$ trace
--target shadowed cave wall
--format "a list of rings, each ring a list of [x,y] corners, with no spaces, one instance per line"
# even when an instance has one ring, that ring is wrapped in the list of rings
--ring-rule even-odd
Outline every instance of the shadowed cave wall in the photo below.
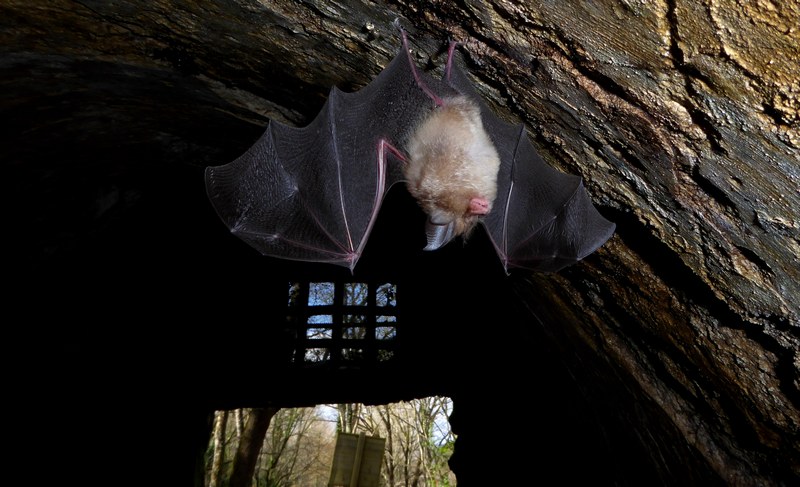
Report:
[[[41,449],[39,430],[73,445],[90,445],[90,454],[74,455],[71,448],[22,457],[56,475],[188,485],[209,408],[322,402],[336,399],[381,402],[443,392],[455,398],[453,425],[459,435],[453,466],[461,485],[512,484],[520,478],[624,485],[663,484],[791,485],[800,477],[799,445],[798,220],[798,6],[794,3],[669,2],[651,5],[622,2],[565,3],[467,2],[132,2],[5,2],[0,7],[0,151],[6,172],[6,239],[15,339],[26,359],[9,361],[16,402],[39,419],[36,429],[23,428],[31,453]],[[441,66],[447,38],[463,39],[467,65],[487,100],[504,118],[525,123],[547,163],[582,177],[600,211],[617,224],[617,235],[588,259],[555,275],[503,274],[484,238],[433,255],[420,253],[419,214],[401,190],[392,194],[356,277],[395,279],[409,331],[406,355],[393,369],[326,375],[287,370],[282,359],[287,280],[350,277],[337,271],[291,265],[260,257],[225,231],[204,196],[202,170],[237,158],[262,132],[268,117],[303,125],[320,109],[331,85],[356,90],[379,72],[400,46],[390,22],[397,17],[409,29],[420,66]]]

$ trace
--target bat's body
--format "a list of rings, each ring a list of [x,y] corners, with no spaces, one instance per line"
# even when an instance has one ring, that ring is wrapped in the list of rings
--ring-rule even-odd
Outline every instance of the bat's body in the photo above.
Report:
[[[227,165],[206,168],[206,188],[213,206],[233,233],[266,255],[288,259],[333,263],[353,269],[365,246],[384,197],[394,183],[403,181],[428,216],[428,249],[436,249],[458,235],[467,235],[478,223],[485,227],[505,268],[517,267],[551,272],[578,261],[598,248],[613,234],[614,224],[604,219],[593,206],[578,177],[556,171],[542,161],[527,138],[525,127],[505,124],[486,107],[461,69],[452,61],[454,43],[450,51],[444,80],[436,80],[418,71],[409,54],[404,32],[402,50],[374,81],[356,93],[344,93],[334,88],[327,103],[311,124],[300,129],[270,122],[264,135],[244,154]]]
[[[467,235],[476,226],[480,217],[490,212],[497,193],[497,178],[500,162],[497,152],[482,124],[479,107],[464,96],[442,99],[443,104],[435,110],[414,131],[406,147],[408,158],[403,171],[409,192],[414,196],[429,218],[428,245],[426,250],[433,250],[445,244],[453,237]],[[438,236],[430,226],[444,226]]]

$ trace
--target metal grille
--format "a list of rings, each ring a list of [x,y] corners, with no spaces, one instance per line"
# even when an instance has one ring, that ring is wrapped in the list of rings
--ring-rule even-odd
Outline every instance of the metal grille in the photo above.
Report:
[[[293,363],[300,366],[357,366],[367,363],[384,362],[394,359],[397,352],[398,325],[397,286],[391,283],[368,282],[289,282],[287,321],[295,338]]]

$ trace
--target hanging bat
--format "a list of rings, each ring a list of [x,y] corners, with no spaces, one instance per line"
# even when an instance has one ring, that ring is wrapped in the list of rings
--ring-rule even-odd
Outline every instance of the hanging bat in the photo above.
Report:
[[[513,267],[551,273],[587,257],[610,238],[616,226],[597,213],[579,177],[562,173],[546,165],[530,143],[524,125],[506,124],[489,110],[453,58],[456,44],[451,42],[444,77],[440,81],[417,69],[410,55],[406,33],[401,29],[402,49],[376,79],[357,92],[345,93],[334,87],[319,114],[309,125],[297,129],[270,120],[263,136],[241,156],[229,164],[206,168],[206,191],[216,211],[231,232],[265,255],[286,259],[337,264],[353,270],[365,246],[387,190],[402,180],[428,217],[426,222],[427,250],[436,250],[457,237],[467,238],[476,226],[484,226],[507,273]]]

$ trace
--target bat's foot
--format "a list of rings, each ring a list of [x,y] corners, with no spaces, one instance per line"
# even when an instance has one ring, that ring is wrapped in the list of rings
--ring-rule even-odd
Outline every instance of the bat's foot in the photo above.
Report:
[[[440,107],[444,105],[444,101],[431,90],[423,81],[417,69],[416,64],[412,58],[407,35],[404,29],[399,26],[399,21],[395,25],[400,29],[403,48],[406,53],[413,76],[419,88],[431,98],[437,107]]]
[[[445,78],[449,81],[455,50],[459,43],[458,41],[451,40],[449,44],[447,61],[445,68]]]

